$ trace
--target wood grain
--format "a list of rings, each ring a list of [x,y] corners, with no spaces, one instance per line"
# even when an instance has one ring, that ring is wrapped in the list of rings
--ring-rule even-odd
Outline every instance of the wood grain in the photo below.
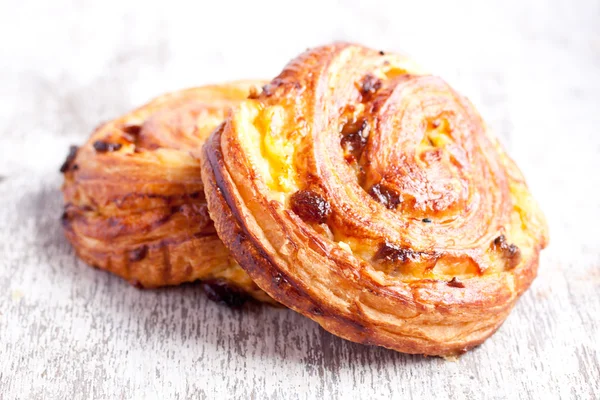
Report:
[[[600,399],[600,136],[600,6],[597,1],[504,2],[412,3],[374,3],[367,8],[356,0],[341,6],[332,1],[303,2],[292,18],[268,18],[267,2],[200,4],[189,10],[184,1],[173,1],[163,10],[160,2],[47,2],[30,0],[0,3],[0,309],[0,399],[281,398],[453,398]],[[167,90],[230,79],[271,76],[303,48],[337,39],[353,40],[384,49],[403,49],[444,76],[473,100],[524,172],[550,223],[551,243],[542,256],[539,276],[501,329],[483,345],[454,362],[408,355],[346,342],[323,331],[316,324],[288,310],[254,305],[236,312],[209,302],[197,285],[154,291],[141,291],[104,272],[87,267],[77,260],[61,232],[60,166],[71,143],[81,143],[95,126]],[[224,14],[233,34],[219,33]]]

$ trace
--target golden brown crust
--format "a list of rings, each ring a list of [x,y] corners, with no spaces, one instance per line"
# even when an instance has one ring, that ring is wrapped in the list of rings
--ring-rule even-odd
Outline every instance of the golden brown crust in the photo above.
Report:
[[[261,301],[272,301],[235,262],[218,237],[208,214],[200,173],[200,165],[194,153],[200,150],[205,139],[224,117],[227,109],[245,99],[253,86],[260,82],[238,82],[224,85],[188,89],[161,96],[140,108],[98,128],[80,149],[73,148],[61,170],[66,175],[63,187],[65,211],[62,219],[65,233],[80,257],[89,264],[111,272],[138,286],[150,288],[200,280],[225,282],[237,290],[242,290]]]
[[[481,343],[497,329],[536,275],[539,253],[548,240],[545,219],[529,193],[521,173],[489,131],[470,102],[438,78],[427,74],[404,56],[382,53],[356,45],[337,44],[308,51],[294,60],[259,95],[239,105],[205,144],[201,166],[208,206],[220,237],[252,279],[274,299],[314,320],[330,332],[353,341],[384,346],[401,352],[453,356]]]

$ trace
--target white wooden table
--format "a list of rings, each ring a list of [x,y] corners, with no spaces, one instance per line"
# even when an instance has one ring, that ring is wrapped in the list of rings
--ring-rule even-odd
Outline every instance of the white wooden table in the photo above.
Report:
[[[159,398],[292,398],[470,398],[585,399],[600,398],[600,6],[597,0],[416,2],[347,2],[342,7],[325,0],[267,4],[259,2],[158,2],[6,0],[0,4],[0,399]],[[197,285],[154,291],[141,291],[104,272],[89,268],[77,260],[61,232],[60,166],[71,143],[81,143],[98,122],[112,118],[162,92],[178,88],[231,79],[271,77],[304,48],[338,39],[356,41],[382,49],[407,51],[467,94],[478,106],[521,167],[550,222],[551,245],[542,255],[539,277],[495,336],[456,362],[407,355],[346,342],[323,331],[316,324],[288,310],[255,305],[235,312],[208,301]]]

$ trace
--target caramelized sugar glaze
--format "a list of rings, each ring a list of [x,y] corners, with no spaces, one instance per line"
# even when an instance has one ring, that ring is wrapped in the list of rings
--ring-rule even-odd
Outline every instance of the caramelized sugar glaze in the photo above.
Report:
[[[126,115],[99,127],[81,148],[72,148],[61,170],[65,178],[63,188],[65,211],[62,218],[65,234],[83,260],[92,265],[118,275],[135,285],[149,288],[203,280],[210,293],[225,294],[219,299],[237,306],[248,295],[264,301],[271,301],[236,263],[218,237],[208,213],[200,173],[200,164],[195,156],[210,133],[223,119],[227,110],[247,97],[250,89],[257,82],[240,82],[229,84],[189,89],[165,95]]]
[[[482,342],[497,329],[536,275],[539,252],[548,243],[545,219],[529,192],[521,173],[488,129],[471,103],[438,77],[428,74],[403,55],[389,54],[350,44],[336,44],[307,51],[290,62],[278,77],[238,106],[204,145],[202,168],[208,205],[220,237],[253,280],[277,301],[311,318],[336,335],[357,342],[384,346],[401,352],[440,355],[458,354]]]

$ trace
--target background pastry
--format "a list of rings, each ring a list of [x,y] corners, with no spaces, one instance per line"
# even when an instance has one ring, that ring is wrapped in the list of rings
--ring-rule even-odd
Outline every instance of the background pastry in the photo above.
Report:
[[[149,288],[202,280],[206,282],[205,287],[212,298],[233,305],[239,304],[247,293],[258,300],[271,301],[235,262],[217,236],[207,211],[201,178],[199,161],[194,156],[214,127],[221,123],[227,109],[246,98],[250,89],[258,82],[239,82],[227,84],[188,89],[161,96],[141,108],[100,126],[81,148],[72,147],[69,155],[61,169],[65,178],[63,186],[65,209],[62,219],[65,233],[80,257],[89,264],[116,274],[136,285]]]
[[[356,342],[380,345],[403,352],[433,355],[457,354],[482,342],[497,329],[536,274],[539,253],[548,241],[545,219],[529,193],[521,173],[489,131],[471,103],[441,79],[426,73],[406,57],[348,44],[337,44],[310,50],[289,63],[281,74],[250,100],[243,102],[205,144],[202,166],[208,205],[219,235],[251,278],[276,300],[314,320],[334,334]]]

